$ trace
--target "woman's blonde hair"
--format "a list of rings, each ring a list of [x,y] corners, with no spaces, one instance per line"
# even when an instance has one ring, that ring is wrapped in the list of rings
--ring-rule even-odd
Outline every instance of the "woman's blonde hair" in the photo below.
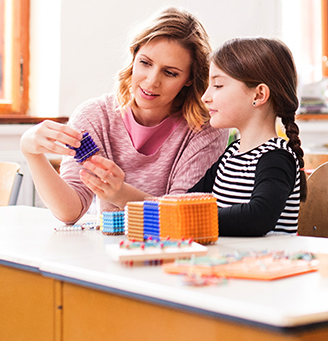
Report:
[[[179,44],[190,52],[192,61],[191,66],[190,77],[191,85],[183,87],[175,99],[174,106],[178,111],[181,110],[184,117],[192,129],[199,129],[209,120],[209,116],[205,106],[201,100],[201,97],[205,91],[208,85],[209,64],[208,57],[211,52],[211,48],[208,35],[201,23],[192,15],[186,11],[171,7],[164,10],[143,30],[134,38],[130,46],[130,50],[132,57],[130,64],[125,68],[119,72],[116,95],[121,108],[131,105],[134,99],[131,93],[131,88],[134,59],[141,46],[158,37],[163,37],[174,41]]]

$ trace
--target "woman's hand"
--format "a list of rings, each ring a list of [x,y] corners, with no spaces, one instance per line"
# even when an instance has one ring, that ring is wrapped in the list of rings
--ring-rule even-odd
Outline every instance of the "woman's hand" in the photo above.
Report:
[[[22,135],[21,142],[21,149],[24,154],[39,154],[50,153],[64,155],[75,155],[75,151],[66,147],[66,143],[77,148],[80,146],[80,141],[82,138],[82,134],[66,125],[49,120],[45,120],[39,124],[29,129]]]
[[[125,176],[123,170],[112,161],[107,159],[100,156],[95,155],[89,160],[84,163],[84,167],[88,170],[82,169],[80,172],[80,177],[84,184],[94,192],[100,199],[107,200],[114,204],[120,206],[120,201],[123,195],[124,180]]]

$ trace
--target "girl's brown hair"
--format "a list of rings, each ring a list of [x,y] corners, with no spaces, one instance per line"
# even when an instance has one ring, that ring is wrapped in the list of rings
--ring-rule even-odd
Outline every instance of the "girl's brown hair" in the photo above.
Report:
[[[282,42],[278,40],[258,37],[259,38],[243,38],[233,39],[227,42],[213,53],[211,60],[215,65],[225,73],[236,80],[244,82],[249,88],[253,88],[262,83],[266,84],[270,90],[270,101],[277,116],[280,117],[285,128],[288,139],[288,144],[295,153],[299,161],[299,165],[301,170],[301,201],[305,201],[307,192],[306,181],[304,170],[303,152],[299,135],[299,129],[295,121],[295,114],[299,104],[297,94],[297,73],[292,54],[288,47]]]
[[[192,61],[190,79],[192,83],[190,86],[184,86],[175,99],[174,108],[178,111],[182,110],[182,114],[191,128],[200,129],[209,119],[208,112],[201,98],[208,85],[209,64],[208,57],[211,52],[211,48],[208,35],[201,23],[192,15],[186,11],[171,7],[162,11],[153,21],[134,38],[130,46],[130,50],[132,57],[130,64],[118,73],[118,84],[116,93],[121,109],[131,104],[134,99],[131,93],[131,88],[134,59],[141,46],[158,37],[162,37],[170,39],[179,44],[190,52]]]

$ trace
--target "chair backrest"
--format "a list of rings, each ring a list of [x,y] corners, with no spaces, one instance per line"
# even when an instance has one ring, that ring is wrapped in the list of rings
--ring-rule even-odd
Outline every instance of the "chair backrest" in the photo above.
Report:
[[[323,153],[315,152],[305,152],[304,157],[304,166],[306,175],[308,176],[317,168],[321,165],[326,162],[328,162],[328,154],[327,152]]]
[[[301,203],[300,208],[298,226],[298,235],[321,237],[328,237],[328,162],[325,163],[316,168],[312,174],[308,177],[307,182],[308,192],[306,201]]]
[[[17,199],[22,179],[22,175],[18,173],[20,166],[19,164],[12,162],[0,162],[0,206],[14,205],[17,203]]]

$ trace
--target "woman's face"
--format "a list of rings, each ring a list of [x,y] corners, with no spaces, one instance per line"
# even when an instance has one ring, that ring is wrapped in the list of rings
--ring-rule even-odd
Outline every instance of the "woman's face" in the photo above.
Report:
[[[132,109],[136,119],[140,124],[147,126],[153,126],[158,124],[170,114],[174,100],[182,88],[191,84],[189,80],[191,64],[191,59],[190,52],[174,41],[164,38],[155,38],[147,44],[141,46],[135,57],[133,66],[132,83],[132,91],[134,95],[136,106]]]
[[[235,127],[240,129],[249,121],[249,115],[248,111],[253,110],[252,104],[254,96],[254,91],[248,88],[244,83],[229,76],[221,70],[212,62],[210,65],[209,85],[206,91],[202,97],[202,100],[206,105],[209,111],[210,117],[211,115],[210,124],[215,128],[230,128]]]

